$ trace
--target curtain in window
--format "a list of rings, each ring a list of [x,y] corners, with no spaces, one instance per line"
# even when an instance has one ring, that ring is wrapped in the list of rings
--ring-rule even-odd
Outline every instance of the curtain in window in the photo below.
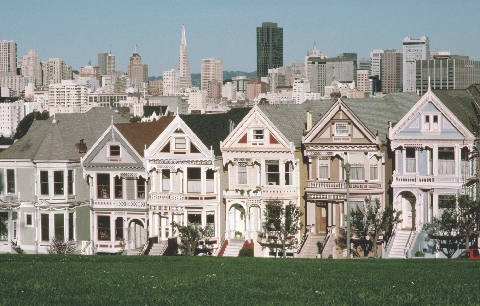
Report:
[[[365,154],[361,153],[352,153],[348,155],[349,161],[350,165],[351,163],[350,178],[352,180],[363,180],[365,179],[364,166],[364,160]]]
[[[455,161],[453,160],[438,160],[438,173],[441,174],[454,174],[455,172]]]
[[[327,179],[329,178],[329,174],[328,167],[329,160],[325,159],[324,160],[320,159],[319,162],[318,179]]]
[[[247,168],[246,163],[239,163],[238,166],[238,184],[247,184]]]

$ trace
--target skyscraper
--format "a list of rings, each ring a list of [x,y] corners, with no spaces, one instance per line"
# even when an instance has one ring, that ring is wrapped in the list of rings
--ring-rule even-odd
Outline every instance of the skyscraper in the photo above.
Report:
[[[0,74],[5,75],[17,75],[17,44],[13,41],[2,40],[4,41],[0,41]]]
[[[188,52],[185,33],[185,28],[183,24],[182,27],[182,35],[180,48],[179,63],[178,71],[180,83],[180,88],[182,89],[192,87],[190,69],[188,57]]]
[[[403,72],[402,74],[403,64],[402,66],[403,55],[401,51],[393,50],[382,50],[385,51],[381,55],[381,74],[380,72],[381,79],[381,83],[382,93],[386,94],[392,92],[400,91],[402,88],[402,82]]]
[[[257,27],[257,76],[264,77],[268,75],[268,69],[277,68],[283,66],[283,28],[277,26],[277,23],[267,22],[263,22],[261,27]]]
[[[141,57],[137,52],[134,52],[130,58],[130,64],[128,67],[128,77],[132,79],[134,79],[134,83],[144,83],[148,82],[148,67],[146,64],[142,64]]]
[[[110,53],[110,54],[107,55],[106,62],[106,74],[109,75],[113,75],[115,72],[115,55],[114,55]]]
[[[403,39],[403,92],[416,92],[416,60],[426,60],[430,59],[429,44],[429,40],[427,36],[423,36],[419,39],[414,39],[407,37]]]
[[[201,90],[208,90],[208,81],[213,81],[222,82],[223,80],[222,60],[218,58],[209,58],[201,60]]]
[[[99,73],[101,76],[107,74],[107,61],[108,53],[104,52],[100,53],[98,53],[98,61]]]
[[[42,75],[42,70],[40,56],[36,55],[35,50],[28,50],[28,54],[23,56],[21,71],[22,76],[29,76],[34,77],[36,86],[40,86],[43,84]]]

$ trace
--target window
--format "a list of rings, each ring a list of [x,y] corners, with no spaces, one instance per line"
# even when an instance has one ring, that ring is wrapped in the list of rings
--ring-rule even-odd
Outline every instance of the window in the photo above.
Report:
[[[241,185],[247,184],[247,163],[238,163],[238,168],[237,166],[238,174],[237,183]]]
[[[97,197],[99,198],[103,198],[105,199],[110,198],[110,178],[109,174],[97,174]]]
[[[213,193],[215,188],[214,179],[214,170],[210,169],[209,168],[206,172],[206,192],[209,193]]]
[[[8,169],[6,170],[7,180],[7,193],[15,193],[15,171],[12,169]]]
[[[376,156],[372,156],[372,158],[370,158],[370,180],[378,180],[378,160]]]
[[[145,178],[144,178],[140,176],[137,181],[137,198],[140,199],[145,199],[145,185],[146,181]]]
[[[0,240],[3,241],[8,240],[8,212],[0,212]]]
[[[210,227],[212,231],[212,235],[215,236],[215,216],[213,211],[211,211],[206,213],[206,222],[209,227],[210,225]]]
[[[114,179],[115,180],[114,191],[115,199],[122,199],[123,197],[123,181],[121,177],[115,176]]]
[[[123,217],[118,217],[115,221],[115,240],[120,240],[124,238],[123,232],[124,234],[123,227],[124,222]]]
[[[175,149],[185,150],[187,148],[186,145],[186,138],[175,138]]]
[[[169,191],[170,189],[170,170],[168,169],[162,169],[161,173],[162,179],[162,190],[165,191]]]
[[[260,140],[264,140],[264,129],[254,129],[253,132],[253,140],[256,141]]]
[[[319,164],[318,175],[318,179],[324,180],[329,179],[329,160],[327,159],[320,159],[318,160]]]
[[[338,136],[347,136],[349,135],[349,131],[348,128],[347,123],[336,123],[335,126],[335,135]]]
[[[98,240],[109,241],[110,239],[110,216],[98,216],[97,220],[98,236]]]
[[[73,195],[74,193],[74,170],[68,170],[68,186],[67,184],[68,191],[68,195]]]
[[[406,172],[413,173],[417,172],[416,171],[416,153],[415,148],[406,148]]]
[[[56,240],[63,241],[65,240],[64,225],[64,214],[54,214],[54,236]]]
[[[286,164],[285,162],[285,185],[293,185],[293,165],[291,162],[287,162]]]
[[[452,147],[439,147],[438,150],[438,174],[455,174],[455,155],[454,148]]]
[[[433,115],[433,130],[438,130],[438,115]]]
[[[41,195],[49,195],[49,184],[48,180],[49,174],[48,176],[48,171],[40,171],[40,187]]]
[[[54,171],[54,195],[63,195],[64,193],[64,172],[62,171]]]
[[[201,168],[187,168],[187,192],[197,193],[201,193]]]
[[[280,184],[279,161],[277,160],[267,160],[265,161],[266,171],[266,181],[268,185],[278,185]]]
[[[120,156],[120,146],[118,145],[110,145],[110,153],[109,151],[111,157],[112,156]]]
[[[69,217],[68,232],[69,236],[68,238],[69,240],[73,240],[75,239],[74,234],[74,213],[72,212],[73,213],[69,213]]]
[[[424,120],[424,130],[430,130],[430,117],[429,115],[425,115]]]
[[[33,215],[31,214],[25,214],[25,226],[33,226]]]
[[[41,214],[40,222],[41,224],[41,240],[44,241],[48,241],[50,240],[49,227],[49,214]]]
[[[426,131],[438,131],[439,129],[439,115],[433,115],[425,114],[427,115],[423,115],[423,130]]]
[[[350,176],[350,180],[363,180],[365,179],[364,166],[364,160],[365,154],[361,153],[352,153],[348,155],[349,161],[351,165]]]
[[[467,147],[463,147],[462,149],[461,147],[461,174],[469,176],[473,174],[474,173],[470,173],[470,168],[471,170],[469,156],[470,153]]]
[[[193,226],[191,225],[196,225],[201,226],[201,213],[199,212],[188,212],[188,225]]]
[[[455,207],[456,199],[455,200],[455,195],[439,195],[438,198],[438,208],[441,209],[450,209]]]

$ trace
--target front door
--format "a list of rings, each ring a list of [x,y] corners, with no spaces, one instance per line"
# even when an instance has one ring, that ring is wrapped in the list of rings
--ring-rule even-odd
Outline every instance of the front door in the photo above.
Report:
[[[326,233],[327,229],[327,204],[325,203],[317,203],[316,208],[316,232],[319,233]]]

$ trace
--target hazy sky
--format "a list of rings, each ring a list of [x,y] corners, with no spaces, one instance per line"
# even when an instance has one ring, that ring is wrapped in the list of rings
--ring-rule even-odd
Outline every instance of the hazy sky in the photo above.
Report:
[[[223,59],[223,70],[241,70],[250,72],[256,70],[256,27],[266,21],[275,22],[284,29],[284,65],[290,65],[293,60],[303,60],[306,53],[316,43],[319,50],[332,57],[344,52],[356,52],[361,57],[368,57],[371,49],[401,48],[403,37],[419,38],[424,35],[430,37],[430,48],[468,56],[472,59],[480,60],[480,0],[440,0],[436,1],[388,0],[316,1],[210,0],[198,1],[110,0],[84,0],[78,1],[54,0],[40,1],[0,0],[1,5],[0,16],[0,40],[13,40],[17,42],[19,58],[34,48],[43,61],[56,57],[63,58],[77,70],[91,61],[96,66],[98,52],[112,52],[116,57],[116,69],[126,71],[136,43],[143,62],[149,65],[149,76],[160,76],[164,70],[177,69],[182,25],[185,23],[191,73],[199,73],[201,58],[217,57]]]

